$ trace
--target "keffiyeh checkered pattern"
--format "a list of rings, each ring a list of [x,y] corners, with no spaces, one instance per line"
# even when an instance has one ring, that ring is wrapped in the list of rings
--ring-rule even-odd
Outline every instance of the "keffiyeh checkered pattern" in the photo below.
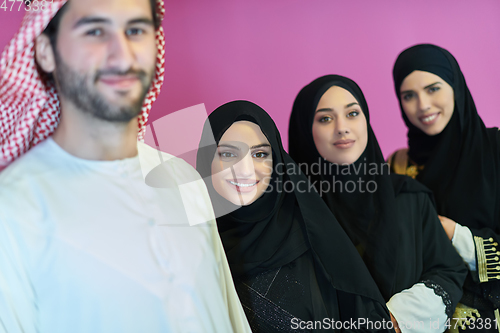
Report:
[[[67,0],[54,0],[51,6],[44,10],[27,12],[22,22],[21,28],[4,50],[0,62],[0,169],[4,167],[26,152],[32,147],[49,137],[58,125],[60,114],[59,102],[57,92],[54,86],[45,83],[40,76],[35,61],[35,40],[44,30],[50,21]],[[138,140],[143,140],[149,113],[153,103],[159,95],[163,80],[164,73],[165,43],[163,30],[161,26],[156,32],[156,39],[158,51],[155,77],[143,105],[142,112],[139,117]],[[164,14],[164,0],[157,0],[157,13],[162,21]]]

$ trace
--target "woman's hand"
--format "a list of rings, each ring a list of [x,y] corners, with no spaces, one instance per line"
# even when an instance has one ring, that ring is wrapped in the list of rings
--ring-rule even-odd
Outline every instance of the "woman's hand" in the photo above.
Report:
[[[455,231],[456,226],[456,222],[446,217],[438,215],[438,216],[447,235],[451,242]]]

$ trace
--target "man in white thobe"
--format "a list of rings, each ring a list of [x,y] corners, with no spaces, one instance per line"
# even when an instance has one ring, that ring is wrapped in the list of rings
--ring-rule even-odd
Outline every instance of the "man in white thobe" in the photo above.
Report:
[[[204,184],[194,169],[182,160],[156,150],[140,142],[151,104],[158,95],[163,75],[164,41],[160,24],[163,12],[163,1],[148,0],[54,0],[53,6],[47,3],[44,11],[29,11],[18,34],[2,55],[0,71],[0,160],[6,167],[0,174],[0,332],[76,333],[83,332],[250,332],[249,327],[235,291]],[[159,166],[161,172],[156,174],[156,181],[166,186],[154,187],[146,185],[145,178],[150,171]]]

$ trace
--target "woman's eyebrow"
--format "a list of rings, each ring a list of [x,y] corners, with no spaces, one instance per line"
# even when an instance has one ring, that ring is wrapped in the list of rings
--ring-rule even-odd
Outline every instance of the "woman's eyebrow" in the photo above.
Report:
[[[344,108],[349,108],[355,105],[359,105],[358,106],[360,105],[356,102],[351,103],[347,104]]]
[[[316,113],[321,112],[328,112],[335,111],[331,108],[321,108],[323,109],[318,109],[316,112]],[[359,107],[359,103],[355,102],[351,103],[350,103],[344,106],[344,109],[351,107],[355,105],[358,105]]]
[[[427,89],[437,84],[441,84],[441,82],[435,82],[431,84],[424,87],[423,89]],[[403,94],[415,92],[412,90],[407,90],[405,91],[401,91],[400,94]]]
[[[233,149],[240,150],[240,148],[239,147],[227,144],[219,144],[218,147],[224,147]]]
[[[249,148],[251,149],[255,149],[265,147],[271,147],[270,144],[264,143],[256,145],[255,145]]]
[[[323,108],[321,109],[316,110],[316,113],[321,112],[329,112],[334,110],[331,108]]]
[[[442,82],[437,82],[433,83],[423,88],[426,89],[427,89],[437,84],[440,84]]]

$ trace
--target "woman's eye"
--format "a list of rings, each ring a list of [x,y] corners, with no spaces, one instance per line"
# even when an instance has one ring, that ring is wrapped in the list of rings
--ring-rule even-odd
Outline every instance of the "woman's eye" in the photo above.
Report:
[[[414,94],[412,93],[407,93],[403,95],[403,100],[407,101],[411,100],[414,96]]]
[[[324,123],[330,121],[332,118],[328,116],[324,116],[326,117],[322,117],[318,119],[319,122]]]
[[[227,158],[232,158],[236,157],[236,155],[230,152],[223,152],[219,153],[219,155],[221,158],[229,159]]]
[[[347,117],[355,117],[359,115],[359,111],[352,111],[348,113]]]
[[[428,91],[430,92],[428,93],[432,93],[437,91],[440,90],[440,87],[436,86],[432,86],[434,87],[430,87]]]
[[[267,157],[269,154],[265,152],[256,152],[258,153],[254,153],[253,156],[255,158],[262,158],[262,159]]]
[[[86,35],[91,36],[101,36],[103,34],[103,30],[101,29],[93,29],[88,31],[87,30]]]

